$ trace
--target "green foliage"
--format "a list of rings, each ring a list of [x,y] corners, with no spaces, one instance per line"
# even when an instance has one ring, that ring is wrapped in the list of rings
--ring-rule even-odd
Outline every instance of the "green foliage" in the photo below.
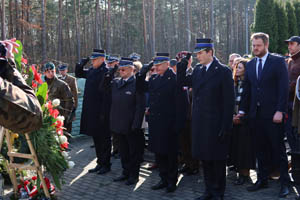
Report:
[[[297,22],[298,34],[296,35],[300,35],[300,0],[296,0],[295,2],[294,0],[293,6],[294,4],[296,18]]]
[[[278,43],[278,26],[276,21],[275,6],[274,0],[258,0],[256,3],[255,10],[255,14],[253,31],[256,32],[263,32],[269,34],[270,38],[270,42],[269,49],[272,52],[277,52],[278,46],[277,41]]]
[[[276,19],[278,27],[278,40],[277,45],[278,43],[277,53],[284,55],[286,52],[287,54],[287,47],[284,41],[285,40],[288,38],[288,20],[287,15],[285,11],[285,8],[282,2],[277,1],[276,3],[275,1],[275,7]]]
[[[296,35],[298,35],[297,21],[295,13],[295,9],[294,7],[290,1],[287,1],[286,4],[286,11],[288,19],[288,36],[290,37]]]
[[[44,84],[40,85],[36,94],[37,97],[41,106],[43,106],[45,104],[46,100],[47,93],[48,89],[48,87],[47,83],[42,83]]]
[[[21,63],[23,50],[23,46],[21,42],[18,40],[15,42],[20,45],[19,46],[18,49],[17,47],[18,53],[14,53],[14,57],[17,68],[20,72],[22,71],[21,68],[22,70]]]
[[[27,77],[26,82],[30,87],[32,84],[32,82],[34,78],[34,75],[31,67],[29,67],[27,75],[28,75],[28,79]]]

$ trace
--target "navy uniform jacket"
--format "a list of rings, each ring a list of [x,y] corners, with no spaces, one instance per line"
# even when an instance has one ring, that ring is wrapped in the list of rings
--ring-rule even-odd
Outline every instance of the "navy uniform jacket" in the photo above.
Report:
[[[110,130],[115,133],[122,134],[128,134],[136,129],[140,129],[142,124],[145,111],[145,93],[140,93],[136,91],[136,80],[134,76],[131,76],[126,82],[122,79],[114,79],[111,84],[111,98],[112,100],[110,114]]]
[[[276,111],[287,112],[288,94],[288,73],[286,63],[284,58],[276,55],[269,54],[264,64],[260,80],[257,79],[256,66],[256,57],[247,63],[245,76],[244,83],[244,88],[241,101],[240,110],[245,112],[249,117],[250,119],[254,119],[256,117],[257,105],[260,104],[260,114],[263,118],[268,119],[272,119]]]
[[[186,76],[186,66],[180,66],[177,70],[177,78],[178,84],[184,86],[186,85],[192,87],[193,91],[192,120],[192,153],[194,157],[203,160],[224,160],[227,158],[228,150],[228,144],[227,140],[222,140],[219,136],[220,131],[229,131],[232,127],[232,123],[234,107],[234,87],[231,72],[226,66],[222,64],[215,58],[203,78],[201,74],[202,70],[201,65],[197,65],[191,75]]]
[[[83,69],[84,66],[79,64],[76,65],[75,74],[77,78],[86,78],[83,103],[80,128],[80,133],[86,134],[90,136],[94,136],[97,134],[108,134],[107,128],[109,128],[108,115],[109,114],[108,110],[110,106],[106,104],[107,98],[105,98],[105,92],[99,90],[99,87],[103,79],[105,74],[108,70],[104,62],[99,68],[95,69],[91,67],[90,69],[86,70]]]
[[[167,69],[167,70],[162,76],[156,75],[148,81],[144,89],[149,92],[149,122],[148,120],[149,128],[149,147],[151,151],[155,153],[164,154],[177,153],[178,149],[178,140],[176,132],[176,75],[171,69]]]

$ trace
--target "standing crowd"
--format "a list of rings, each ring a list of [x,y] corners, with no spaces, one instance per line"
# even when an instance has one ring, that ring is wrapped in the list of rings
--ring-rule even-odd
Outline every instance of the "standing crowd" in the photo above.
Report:
[[[92,173],[105,174],[111,170],[111,156],[119,154],[123,170],[113,181],[124,181],[126,185],[136,184],[139,180],[140,165],[144,161],[145,133],[148,133],[148,149],[155,154],[155,165],[159,170],[160,181],[151,187],[154,191],[165,188],[168,193],[176,191],[179,173],[190,175],[197,174],[202,166],[206,192],[198,200],[223,200],[226,184],[226,167],[237,173],[236,185],[242,185],[250,181],[250,169],[257,171],[257,181],[246,189],[251,192],[267,188],[269,178],[275,175],[280,176],[280,188],[279,197],[286,197],[290,192],[291,182],[285,142],[286,137],[291,151],[296,153],[299,149],[297,139],[300,132],[300,103],[300,36],[294,36],[284,42],[288,43],[289,56],[285,57],[268,52],[269,36],[264,33],[255,33],[251,36],[253,59],[234,53],[229,56],[229,66],[222,64],[215,56],[214,42],[210,39],[197,39],[194,52],[185,51],[179,52],[174,59],[170,59],[169,53],[156,53],[155,57],[147,64],[142,65],[139,54],[134,53],[128,57],[107,56],[105,50],[95,49],[90,57],[84,58],[75,66],[75,77],[86,79],[80,128],[80,132],[93,137],[97,160],[96,167],[88,171]],[[67,66],[63,65],[57,66],[61,76],[56,77],[55,65],[51,62],[44,65],[45,79],[49,87],[49,100],[59,98],[61,102],[60,112],[64,115],[66,131],[70,133],[78,102],[76,79],[67,74]],[[199,63],[192,67],[193,53],[194,53]],[[87,65],[91,59],[92,67]],[[0,76],[0,86],[2,81]]]

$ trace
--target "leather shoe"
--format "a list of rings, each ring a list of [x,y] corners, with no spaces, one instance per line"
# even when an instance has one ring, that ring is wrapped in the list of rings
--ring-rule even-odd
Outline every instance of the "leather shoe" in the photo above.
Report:
[[[188,166],[184,164],[178,171],[178,173],[184,173],[188,171],[189,170]]]
[[[167,194],[168,193],[171,193],[175,191],[177,188],[176,184],[169,184],[166,189]]]
[[[247,182],[249,182],[247,181],[251,178],[249,176],[239,175],[238,179],[234,182],[234,185],[242,185]]]
[[[127,176],[123,174],[122,175],[112,180],[115,182],[118,182],[123,181],[128,179],[128,176]]]
[[[197,200],[211,200],[213,196],[210,194],[206,192],[204,194],[198,198],[194,199]]]
[[[102,167],[98,172],[98,174],[104,174],[109,172],[110,171],[112,170],[108,167]]]
[[[282,198],[286,197],[290,192],[289,193],[289,189],[288,186],[284,185],[282,185],[279,193],[279,197]]]
[[[296,200],[300,200],[300,196],[299,196],[294,199]]]
[[[158,190],[164,188],[168,186],[167,182],[161,180],[159,183],[151,187],[152,190]]]
[[[247,188],[248,191],[250,192],[257,191],[261,189],[268,188],[268,182],[266,181],[257,181],[255,184]]]
[[[126,182],[125,184],[127,185],[131,185],[135,184],[140,180],[138,178],[134,179],[133,178],[129,178]]]
[[[88,170],[88,173],[94,173],[100,170],[101,168],[101,166],[97,164],[97,166],[95,168]]]

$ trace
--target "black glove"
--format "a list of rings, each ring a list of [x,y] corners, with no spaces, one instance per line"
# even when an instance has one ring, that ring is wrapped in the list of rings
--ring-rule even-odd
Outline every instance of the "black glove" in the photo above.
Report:
[[[6,57],[6,53],[7,51],[5,47],[1,42],[0,45],[0,57]]]
[[[120,65],[116,64],[113,69],[112,68],[109,72],[112,77],[117,71],[119,67],[119,66]]]
[[[89,57],[85,58],[82,58],[80,62],[80,65],[84,65],[88,63],[90,59]]]
[[[6,79],[5,75],[7,70],[7,66],[8,64],[7,60],[4,60],[0,59],[0,76],[4,79]]]
[[[152,60],[149,64],[145,64],[142,68],[139,73],[140,76],[146,75],[149,70],[153,67],[153,62]]]
[[[191,58],[192,53],[191,52],[187,53],[187,54],[185,58],[188,60]]]

